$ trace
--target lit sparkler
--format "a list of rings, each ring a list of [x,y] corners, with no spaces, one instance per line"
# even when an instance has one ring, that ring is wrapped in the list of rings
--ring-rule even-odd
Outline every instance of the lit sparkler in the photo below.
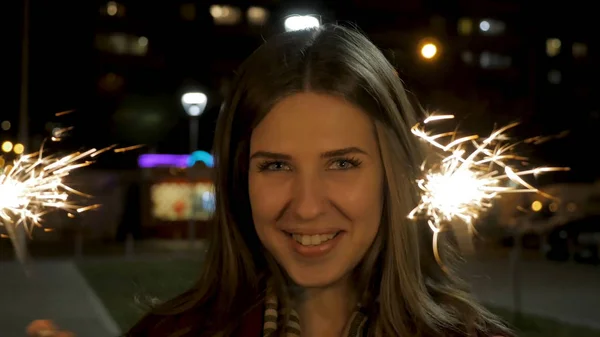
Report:
[[[0,225],[4,225],[19,260],[24,261],[25,255],[17,241],[16,232],[18,226],[24,226],[30,237],[34,227],[41,227],[42,216],[52,210],[62,210],[71,215],[98,208],[98,204],[84,206],[76,204],[69,200],[71,195],[76,195],[84,197],[92,197],[68,186],[64,180],[72,171],[89,165],[93,163],[92,159],[98,155],[107,151],[122,152],[140,147],[139,146],[117,149],[114,145],[100,150],[92,149],[82,152],[75,152],[62,157],[50,155],[44,155],[43,145],[39,152],[20,156],[12,164],[0,168]]]
[[[536,193],[548,198],[554,198],[525,181],[522,177],[555,171],[566,171],[570,168],[558,167],[539,167],[521,171],[510,164],[516,161],[523,161],[527,158],[512,153],[517,143],[510,143],[505,134],[508,130],[518,125],[518,123],[509,124],[495,131],[482,141],[477,134],[458,138],[456,132],[450,132],[433,135],[426,131],[424,125],[434,121],[453,119],[452,115],[429,116],[423,123],[416,124],[411,130],[413,134],[439,150],[442,157],[441,161],[437,161],[429,167],[422,165],[423,177],[416,182],[421,191],[421,201],[409,214],[410,219],[418,215],[426,217],[429,225],[434,233],[434,251],[436,258],[440,262],[437,246],[437,237],[444,224],[457,220],[465,222],[471,235],[473,232],[473,221],[483,212],[492,206],[492,200],[505,193]]]

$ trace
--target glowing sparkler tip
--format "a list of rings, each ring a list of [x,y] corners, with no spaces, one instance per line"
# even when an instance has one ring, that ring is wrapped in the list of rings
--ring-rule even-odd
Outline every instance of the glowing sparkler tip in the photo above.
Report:
[[[98,208],[100,205],[78,206],[68,200],[71,195],[90,197],[66,185],[63,179],[72,171],[90,165],[93,161],[86,160],[99,152],[103,152],[107,149],[100,150],[92,149],[82,152],[75,152],[62,157],[49,155],[44,156],[43,147],[39,152],[22,155],[15,160],[12,165],[3,167],[0,171],[0,223],[9,229],[9,235],[18,226],[22,224],[30,234],[34,227],[41,227],[42,215],[53,209],[72,210],[78,213]]]
[[[488,137],[481,141],[477,135],[458,137],[456,131],[431,135],[423,126],[431,122],[452,119],[452,115],[429,116],[422,124],[416,124],[411,130],[414,135],[436,148],[444,155],[442,159],[427,167],[423,164],[423,177],[416,182],[421,190],[421,202],[409,215],[410,219],[420,214],[431,220],[431,228],[439,228],[443,222],[449,222],[456,218],[469,223],[479,217],[480,213],[491,207],[492,200],[505,193],[537,193],[550,197],[524,180],[522,176],[569,170],[568,168],[554,167],[538,167],[520,172],[512,162],[527,159],[512,152],[516,144],[508,142],[505,132],[519,124],[514,122],[491,133]],[[517,187],[513,187],[509,182],[516,183]]]
[[[410,128],[412,133],[441,152],[443,158],[428,167],[423,163],[422,167],[423,177],[416,182],[421,191],[420,203],[408,214],[408,218],[413,219],[418,216],[424,216],[433,234],[433,253],[440,266],[445,270],[438,251],[438,236],[444,224],[451,223],[457,218],[466,224],[468,235],[474,234],[473,220],[478,218],[482,212],[490,208],[493,200],[506,193],[536,193],[549,198],[553,198],[523,180],[523,176],[559,171],[568,171],[570,168],[550,167],[538,167],[533,169],[520,171],[510,164],[515,161],[522,161],[527,159],[512,152],[516,144],[510,142],[504,133],[519,123],[509,124],[493,132],[481,142],[477,134],[458,138],[456,132],[449,132],[431,135],[422,126],[431,122],[455,118],[451,115],[433,115]]]

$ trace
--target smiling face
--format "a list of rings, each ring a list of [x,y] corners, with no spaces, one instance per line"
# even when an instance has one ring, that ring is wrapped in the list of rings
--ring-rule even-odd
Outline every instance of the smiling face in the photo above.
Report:
[[[304,287],[322,287],[332,284],[348,275],[360,261],[375,238],[379,228],[383,203],[383,175],[378,146],[372,122],[363,111],[340,98],[312,93],[298,93],[283,99],[270,111],[252,133],[250,151],[249,193],[254,225],[261,242],[274,257],[295,283]]]

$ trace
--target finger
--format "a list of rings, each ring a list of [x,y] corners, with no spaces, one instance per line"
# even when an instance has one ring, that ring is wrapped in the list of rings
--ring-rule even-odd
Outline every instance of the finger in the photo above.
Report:
[[[75,337],[75,334],[71,332],[67,331],[47,330],[41,330],[29,336],[34,337]]]
[[[56,325],[50,320],[35,320],[29,324],[26,329],[26,333],[29,335],[34,336],[38,334],[42,331],[52,331],[57,329]]]

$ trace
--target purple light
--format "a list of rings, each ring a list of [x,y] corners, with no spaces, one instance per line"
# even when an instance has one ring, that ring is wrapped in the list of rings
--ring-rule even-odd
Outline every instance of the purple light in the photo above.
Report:
[[[190,155],[161,154],[160,154],[146,154],[139,156],[138,161],[139,167],[144,168],[149,168],[161,166],[173,166],[181,168],[184,168],[188,166],[188,160]]]

